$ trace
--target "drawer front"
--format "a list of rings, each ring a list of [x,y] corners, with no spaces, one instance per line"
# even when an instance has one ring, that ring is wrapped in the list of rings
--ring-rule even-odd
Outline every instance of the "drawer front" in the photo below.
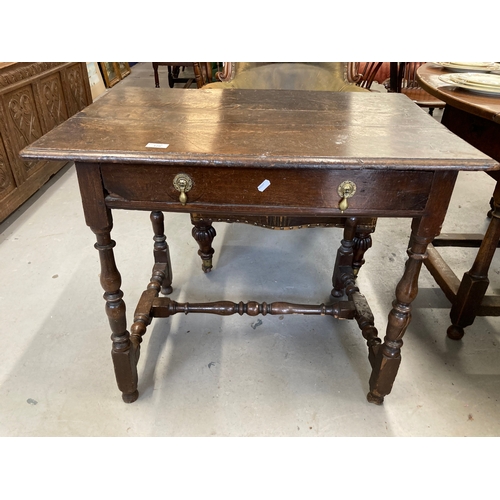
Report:
[[[197,212],[211,210],[225,212],[229,209],[244,213],[248,206],[257,212],[280,213],[284,208],[288,212],[340,213],[339,206],[341,199],[337,189],[345,181],[352,181],[356,187],[356,192],[349,200],[345,215],[363,213],[380,213],[391,212],[417,214],[424,210],[434,175],[432,171],[337,170],[333,169],[305,169],[209,168],[195,167],[177,168],[166,166],[102,165],[103,184],[108,193],[107,201],[110,206],[124,207],[129,203],[134,207],[146,209],[150,206],[164,205],[166,210]],[[192,185],[186,194],[187,202],[183,206],[179,200],[180,192],[174,186],[174,178],[180,173],[188,175]]]

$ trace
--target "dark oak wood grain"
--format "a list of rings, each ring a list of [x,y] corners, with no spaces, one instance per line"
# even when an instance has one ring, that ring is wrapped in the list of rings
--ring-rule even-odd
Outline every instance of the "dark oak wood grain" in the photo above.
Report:
[[[428,122],[425,111],[414,109],[414,105],[406,96],[389,94],[264,90],[209,90],[181,89],[168,93],[153,89],[117,88],[66,122],[64,127],[47,134],[24,152],[23,158],[67,159],[78,161],[100,161],[108,163],[147,163],[181,166],[186,165],[232,167],[236,166],[270,168],[279,160],[280,166],[320,169],[328,165],[343,169],[352,169],[431,170],[440,165],[472,170],[483,167],[476,151],[435,122]],[[167,149],[147,148],[148,143],[169,144]]]
[[[137,365],[142,339],[153,317],[168,317],[175,313],[250,314],[315,314],[355,319],[367,344],[371,369],[369,401],[380,405],[392,388],[401,360],[402,338],[411,319],[411,303],[417,295],[419,273],[429,243],[439,234],[459,170],[498,170],[497,162],[461,140],[402,95],[306,91],[240,90],[175,90],[129,88],[116,89],[21,152],[25,159],[39,158],[72,160],[76,163],[86,221],[96,235],[101,264],[101,284],[105,291],[106,309],[112,332],[112,354],[118,384],[125,402],[133,402],[138,396]],[[333,273],[333,301],[327,304],[292,304],[277,300],[267,303],[222,300],[203,304],[178,303],[160,295],[171,291],[172,271],[161,211],[198,213],[200,224],[194,228],[202,257],[210,258],[211,242],[216,232],[211,226],[213,214],[234,214],[242,218],[263,215],[281,223],[305,216],[319,221],[337,219],[345,230]],[[384,340],[380,339],[367,301],[356,285],[356,274],[368,242],[358,242],[370,232],[362,221],[375,217],[409,217],[413,219],[407,264],[396,290]],[[129,335],[126,326],[121,280],[113,255],[114,242],[110,238],[113,209],[150,210],[154,236],[154,263],[150,281],[137,305]],[[339,190],[345,180],[356,183],[354,196],[345,199]],[[183,185],[173,186],[178,174],[184,174]],[[148,143],[168,144],[167,148],[149,148]],[[264,180],[269,181],[267,188],[260,189]]]

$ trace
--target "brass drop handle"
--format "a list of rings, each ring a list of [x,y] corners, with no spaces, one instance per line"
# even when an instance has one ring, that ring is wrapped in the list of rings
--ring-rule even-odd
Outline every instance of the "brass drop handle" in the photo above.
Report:
[[[192,180],[187,174],[181,173],[176,175],[173,181],[173,185],[176,190],[180,191],[179,200],[182,205],[186,205],[187,201],[187,197],[186,193],[192,188],[193,184]]]
[[[338,193],[341,198],[338,206],[341,213],[348,209],[348,199],[354,195],[356,191],[356,184],[352,181],[347,180],[341,183],[338,188]]]

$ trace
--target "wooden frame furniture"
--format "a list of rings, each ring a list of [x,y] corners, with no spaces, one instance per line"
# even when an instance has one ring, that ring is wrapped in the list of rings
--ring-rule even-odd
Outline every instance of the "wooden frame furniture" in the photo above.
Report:
[[[92,102],[92,98],[86,64],[78,62],[54,63],[0,63],[0,223],[38,190],[47,180],[65,165],[66,161],[23,161],[19,156],[20,150],[49,131]]]
[[[500,316],[500,296],[486,294],[489,283],[488,271],[496,249],[500,240],[500,172],[487,172],[497,183],[493,194],[491,220],[485,235],[469,234],[454,235],[449,234],[435,240],[430,247],[429,256],[426,265],[438,284],[452,304],[450,315],[452,323],[447,332],[449,338],[459,340],[465,333],[464,328],[472,324],[477,316]],[[454,133],[493,158],[500,162],[500,97],[468,92],[440,81],[438,76],[449,74],[448,70],[429,63],[418,69],[417,75],[422,88],[447,103],[440,122]],[[437,246],[480,247],[471,269],[460,280],[450,268],[436,249]]]
[[[417,294],[419,273],[428,245],[439,233],[459,170],[488,170],[500,168],[496,162],[451,133],[403,95],[389,93],[252,90],[181,90],[175,92],[138,88],[117,88],[21,152],[23,159],[75,160],[86,222],[97,238],[106,310],[112,332],[112,357],[119,389],[125,402],[134,402],[139,395],[137,367],[141,341],[153,317],[168,318],[176,313],[247,314],[313,314],[356,320],[366,342],[372,370],[368,400],[379,405],[391,391],[401,359],[402,338],[410,322],[411,304]],[[295,304],[279,301],[269,303],[220,301],[208,303],[180,303],[159,295],[171,293],[173,278],[162,212],[234,213],[243,217],[256,215],[338,217],[347,219],[332,278],[334,293],[343,296],[327,304]],[[379,338],[368,303],[357,287],[352,267],[354,234],[359,217],[404,217],[412,219],[407,261],[395,293],[384,340]],[[154,236],[152,277],[137,306],[129,333],[120,276],[115,260],[112,241],[113,210],[150,210]]]

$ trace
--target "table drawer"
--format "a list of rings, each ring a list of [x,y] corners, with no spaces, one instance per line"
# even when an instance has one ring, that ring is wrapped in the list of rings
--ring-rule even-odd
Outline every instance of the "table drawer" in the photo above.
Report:
[[[359,170],[307,168],[274,169],[242,168],[238,169],[191,167],[182,168],[157,165],[138,166],[134,165],[102,165],[103,184],[108,193],[107,203],[115,208],[128,206],[147,209],[160,204],[169,210],[190,212],[207,210],[225,212],[229,209],[243,213],[248,206],[255,212],[279,212],[283,209],[299,213],[312,210],[316,213],[341,213],[338,207],[341,198],[337,190],[343,181],[352,181],[356,187],[356,192],[348,201],[346,215],[371,212],[382,214],[387,211],[410,215],[424,210],[434,175],[433,171],[405,171]],[[193,185],[186,194],[188,202],[184,206],[179,202],[180,193],[174,186],[174,179],[180,173],[188,175]]]

